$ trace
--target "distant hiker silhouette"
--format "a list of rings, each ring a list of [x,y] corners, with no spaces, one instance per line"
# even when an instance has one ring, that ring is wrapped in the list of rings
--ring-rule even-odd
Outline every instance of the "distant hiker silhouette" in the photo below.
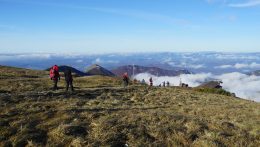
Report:
[[[166,85],[165,80],[163,83],[163,87],[167,86]]]
[[[169,86],[170,88],[170,82],[168,80],[166,84],[168,88]]]
[[[59,69],[57,65],[53,65],[55,66],[51,67],[50,72],[50,77],[52,81],[53,79],[53,85],[54,83],[53,87],[53,90],[57,90],[58,89],[57,82],[58,84],[58,80],[60,80]]]
[[[127,87],[129,83],[129,80],[128,73],[124,73],[123,75],[123,79],[124,87]]]
[[[67,67],[64,72],[65,79],[66,83],[66,90],[67,92],[70,86],[72,92],[73,91],[74,91],[73,83],[73,79],[72,75],[71,68]]]
[[[146,83],[144,79],[142,79],[141,84],[145,85]]]
[[[153,86],[153,81],[152,76],[149,80],[150,84],[150,86]]]

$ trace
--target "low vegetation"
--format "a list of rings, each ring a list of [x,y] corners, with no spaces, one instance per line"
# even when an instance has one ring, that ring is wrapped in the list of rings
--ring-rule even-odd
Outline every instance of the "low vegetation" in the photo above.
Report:
[[[11,79],[1,75],[0,85],[0,146],[113,146],[183,146],[206,147],[210,146],[214,147],[233,146],[247,146],[256,147],[260,146],[260,104],[255,102],[232,97],[215,92],[181,88],[177,87],[161,88],[150,87],[143,85],[131,85],[127,88],[122,87],[120,79],[96,76],[75,78],[74,84],[76,88],[75,92],[65,93],[64,82],[62,78],[59,84],[60,89],[57,91],[51,91],[52,82],[45,73],[38,74],[38,78],[31,78],[29,73],[34,74],[35,71],[28,71],[25,77],[18,74],[13,74]]]
[[[232,96],[232,93],[229,92],[223,89],[209,88],[194,88],[195,91],[197,91],[205,93],[210,93],[224,95],[228,96]]]

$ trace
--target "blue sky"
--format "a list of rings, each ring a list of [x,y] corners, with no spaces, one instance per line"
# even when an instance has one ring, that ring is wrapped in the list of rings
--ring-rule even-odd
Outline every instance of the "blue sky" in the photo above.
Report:
[[[0,53],[6,53],[29,52],[71,52],[94,53],[121,52],[133,52],[164,51],[183,52],[210,51],[239,52],[260,52],[260,0],[0,0]]]

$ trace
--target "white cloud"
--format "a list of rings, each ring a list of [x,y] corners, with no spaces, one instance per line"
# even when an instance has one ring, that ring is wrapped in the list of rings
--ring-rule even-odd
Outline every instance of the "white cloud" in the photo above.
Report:
[[[95,59],[96,60],[92,63],[98,63],[99,64],[103,61],[99,58]]]
[[[21,54],[15,57],[22,59],[34,58],[39,59],[39,58],[42,59],[47,59],[51,58],[52,55],[50,54]]]
[[[186,83],[190,85],[188,86],[195,87],[199,85],[206,80],[210,80],[209,79],[212,75],[213,74],[209,73],[196,74],[196,76],[193,74],[185,74],[178,76],[173,77],[165,76],[158,77],[149,73],[143,73],[135,76],[136,79],[140,80],[145,79],[148,83],[148,79],[151,77],[153,77],[154,83],[156,85],[158,85],[165,81],[169,81],[171,84],[172,85],[179,85],[180,81],[180,80],[184,83]]]
[[[233,68],[233,66],[231,65],[220,65],[222,66],[217,66],[214,68],[219,69],[217,68],[222,69]]]
[[[251,99],[260,102],[260,86],[259,88],[260,82],[260,77],[254,76],[249,76],[244,74],[238,73],[227,73],[229,74],[224,74],[216,77],[223,81],[223,85],[222,83],[223,88],[229,91],[233,92],[238,96],[242,98]]]
[[[77,62],[75,63],[83,63],[84,61],[80,59],[75,61]]]
[[[26,59],[24,60],[35,59],[50,59],[55,58],[59,57],[57,58],[72,59],[80,59],[78,58],[85,56],[81,54],[67,53],[42,53],[38,52],[40,53],[26,53],[10,54],[0,54],[0,61],[9,61],[22,60]]]
[[[235,4],[232,0],[203,0],[210,4],[216,3],[220,3],[228,6],[229,7],[239,8],[252,7],[260,5],[260,0],[242,0],[242,2],[240,1],[239,3],[237,0]]]
[[[114,64],[119,63],[119,61],[115,60],[104,60],[100,58],[97,58],[91,63],[96,64],[102,64],[104,63],[109,64],[107,63]]]
[[[201,64],[197,65],[190,64],[192,65],[187,66],[194,69],[198,69],[205,68],[205,65]]]
[[[260,64],[259,64],[255,62],[254,62],[250,64],[242,64],[238,63],[234,65],[234,68],[238,69],[245,68],[252,68],[252,69],[256,68],[260,68]]]
[[[166,77],[168,76],[159,77],[146,73],[139,74],[134,77],[139,80],[145,79],[148,83],[148,78],[153,77],[154,82],[155,86],[160,84],[164,81],[168,81],[175,86],[180,84],[180,80],[184,83],[186,83],[190,85],[188,86],[195,87],[206,81],[213,80],[215,79],[223,81],[223,85],[222,83],[223,88],[231,92],[236,94],[236,96],[246,99],[248,99],[260,102],[260,86],[259,88],[260,82],[260,77],[254,76],[250,76],[243,74],[235,72],[234,73],[230,73],[219,75],[213,75],[210,73],[195,74],[187,75],[182,75],[174,77]]]
[[[226,53],[217,53],[219,54],[215,54],[214,57],[215,58],[221,60],[232,60],[230,59],[235,60],[259,60],[260,58],[258,55],[248,55],[242,54],[230,53],[232,54]]]
[[[242,3],[232,3],[228,4],[228,6],[233,7],[239,8],[250,7],[259,6],[260,4],[260,0],[248,0]]]
[[[250,67],[249,66],[248,64],[242,64],[238,63],[233,66],[237,69]]]
[[[249,64],[243,63],[237,63],[234,65],[223,65],[217,66],[214,68],[219,69],[225,69],[230,68],[241,69],[245,68],[250,69],[255,69],[260,68],[260,64],[256,63],[257,62],[253,62]]]
[[[52,54],[46,54],[35,53],[31,54],[5,54],[1,55],[0,53],[0,61],[12,61],[16,60],[31,59],[50,59],[52,56]]]
[[[166,60],[161,63],[166,63],[172,66],[177,67],[190,68],[195,69],[199,69],[207,67],[203,64],[194,64],[183,62],[179,64],[172,61],[170,61]],[[168,62],[164,62],[166,61],[167,61]]]

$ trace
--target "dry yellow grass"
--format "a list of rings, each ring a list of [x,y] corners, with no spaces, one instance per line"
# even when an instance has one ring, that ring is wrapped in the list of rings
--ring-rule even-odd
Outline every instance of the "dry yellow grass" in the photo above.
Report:
[[[255,147],[260,146],[260,104],[250,101],[222,95],[200,92],[190,89],[184,89],[176,87],[166,88],[151,88],[139,85],[132,85],[127,88],[122,88],[120,79],[96,76],[75,78],[76,93],[64,93],[64,82],[63,78],[59,84],[61,89],[54,92],[50,90],[52,83],[48,78],[44,72],[39,78],[30,78],[14,74],[13,78],[2,78],[0,82],[0,146],[6,146],[10,145],[17,146],[99,146],[190,146],[198,147],[219,146],[250,146]]]

